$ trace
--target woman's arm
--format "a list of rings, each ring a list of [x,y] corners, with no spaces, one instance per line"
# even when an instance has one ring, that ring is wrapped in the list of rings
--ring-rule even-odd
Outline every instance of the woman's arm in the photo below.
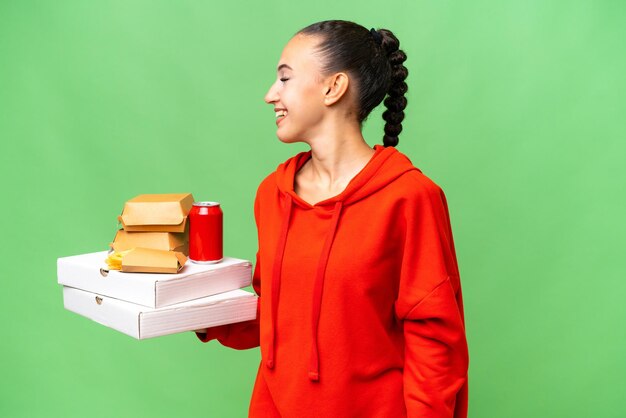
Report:
[[[405,215],[406,233],[398,298],[396,302],[396,316],[403,321],[405,344],[404,395],[408,417],[425,418],[465,418],[467,414],[467,376],[469,360],[465,329],[461,287],[446,200],[442,190],[432,183],[426,183]]]
[[[404,380],[405,402],[409,417],[430,418],[465,418],[467,414],[467,386],[468,352],[465,334],[461,291],[457,278],[448,278],[438,286],[423,300],[411,310],[403,322],[405,341],[405,357]]]

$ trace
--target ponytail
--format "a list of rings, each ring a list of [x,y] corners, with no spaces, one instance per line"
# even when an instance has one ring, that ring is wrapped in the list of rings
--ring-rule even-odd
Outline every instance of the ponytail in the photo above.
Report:
[[[381,29],[377,32],[382,36],[382,46],[386,52],[391,69],[391,76],[389,88],[384,104],[387,109],[383,113],[383,118],[385,121],[383,144],[386,147],[391,146],[395,147],[399,141],[399,135],[402,130],[402,122],[404,118],[404,110],[407,105],[407,100],[405,96],[408,86],[405,81],[408,75],[408,70],[403,64],[406,59],[406,55],[403,51],[399,49],[399,41],[390,30]]]

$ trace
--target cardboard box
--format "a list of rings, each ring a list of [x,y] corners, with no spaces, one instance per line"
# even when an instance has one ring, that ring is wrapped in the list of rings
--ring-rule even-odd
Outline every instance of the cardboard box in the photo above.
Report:
[[[69,287],[63,287],[64,308],[138,339],[143,339],[193,330],[254,319],[257,312],[258,297],[252,293],[241,290],[236,290],[194,300],[159,309],[150,308],[101,295]]]
[[[157,232],[129,232],[122,230],[118,230],[114,239],[110,246],[114,250],[119,252],[128,250],[137,247],[149,248],[161,250],[181,252],[187,256],[188,254],[188,239],[187,234],[183,233]]]
[[[57,259],[57,269],[58,283],[64,285],[154,308],[158,308],[182,302],[249,286],[252,278],[252,266],[249,261],[227,257],[222,262],[214,264],[196,264],[188,261],[178,274],[128,273],[108,269],[105,260],[108,254],[106,251],[97,252],[61,258]]]
[[[122,213],[117,219],[122,223],[124,231],[131,232],[185,232],[187,223],[187,216],[193,204],[194,199],[191,193],[183,193],[181,194],[148,194],[140,195],[126,202]]]
[[[187,257],[183,254],[179,252],[152,249],[148,248],[137,247],[129,250],[124,254],[121,260],[121,271],[129,273],[165,273],[174,274],[180,272],[187,261]]]

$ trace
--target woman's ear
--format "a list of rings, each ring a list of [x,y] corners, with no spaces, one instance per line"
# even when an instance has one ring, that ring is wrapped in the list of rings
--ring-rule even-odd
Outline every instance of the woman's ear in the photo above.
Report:
[[[342,72],[339,72],[329,77],[323,87],[326,89],[324,96],[324,105],[330,106],[336,103],[346,94],[349,84],[349,78],[347,74]]]

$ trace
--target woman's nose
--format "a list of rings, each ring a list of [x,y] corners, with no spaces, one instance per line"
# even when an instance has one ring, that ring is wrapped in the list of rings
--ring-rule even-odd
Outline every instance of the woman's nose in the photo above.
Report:
[[[276,102],[278,99],[277,91],[276,87],[276,83],[275,83],[270,86],[270,87],[264,98],[265,102],[269,104]]]

